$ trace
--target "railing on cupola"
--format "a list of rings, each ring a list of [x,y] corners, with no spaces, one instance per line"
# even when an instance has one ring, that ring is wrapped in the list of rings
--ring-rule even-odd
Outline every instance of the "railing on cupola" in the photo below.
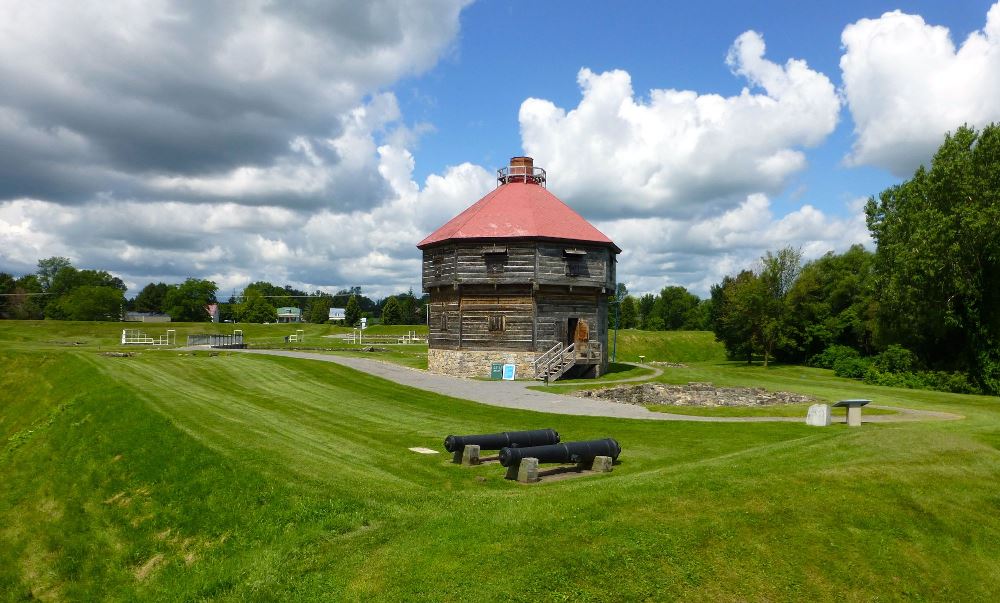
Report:
[[[546,171],[541,168],[533,166],[533,159],[530,157],[513,157],[510,166],[497,170],[499,186],[511,182],[518,182],[539,184],[544,187],[546,186]]]

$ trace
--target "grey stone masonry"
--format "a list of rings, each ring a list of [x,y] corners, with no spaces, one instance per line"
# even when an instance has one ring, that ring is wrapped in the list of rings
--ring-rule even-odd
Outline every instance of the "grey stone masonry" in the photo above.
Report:
[[[463,350],[428,349],[428,368],[429,372],[475,378],[489,378],[492,363],[511,364],[516,365],[516,379],[534,379],[534,361],[537,356],[536,352]]]

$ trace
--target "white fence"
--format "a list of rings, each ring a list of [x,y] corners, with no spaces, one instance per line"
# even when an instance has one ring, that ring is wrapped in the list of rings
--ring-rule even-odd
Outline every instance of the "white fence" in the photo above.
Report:
[[[400,344],[402,345],[426,343],[426,337],[418,336],[415,331],[410,331],[405,335],[390,335],[386,334],[374,335],[366,335],[362,329],[353,329],[351,334],[345,339],[348,343],[361,345],[366,344]]]
[[[123,329],[121,339],[121,345],[143,345],[166,346],[176,344],[176,335],[175,330],[171,329],[167,330],[165,334],[156,336],[151,336],[139,329]]]

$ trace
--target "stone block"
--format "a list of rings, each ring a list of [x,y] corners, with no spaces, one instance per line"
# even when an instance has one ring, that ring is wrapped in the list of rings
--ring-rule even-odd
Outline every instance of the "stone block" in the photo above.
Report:
[[[806,424],[812,426],[829,426],[831,423],[831,407],[827,404],[814,404],[809,407],[806,419]]]
[[[466,445],[463,450],[462,463],[463,466],[472,466],[480,464],[480,445]]]
[[[613,465],[613,459],[608,456],[595,456],[591,469],[598,472],[611,472]]]
[[[861,406],[850,406],[847,410],[847,422],[848,426],[854,427],[861,426],[862,423],[861,418],[862,411],[861,410]]]
[[[539,481],[538,470],[538,459],[529,457],[521,460],[518,468],[517,481],[521,483],[534,483]]]

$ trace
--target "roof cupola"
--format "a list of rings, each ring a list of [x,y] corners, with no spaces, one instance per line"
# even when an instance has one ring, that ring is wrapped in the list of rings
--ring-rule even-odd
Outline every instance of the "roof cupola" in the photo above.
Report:
[[[546,184],[546,173],[544,169],[533,166],[533,158],[524,156],[511,157],[509,166],[501,169],[497,170],[499,185],[515,182],[538,184],[544,187]]]

